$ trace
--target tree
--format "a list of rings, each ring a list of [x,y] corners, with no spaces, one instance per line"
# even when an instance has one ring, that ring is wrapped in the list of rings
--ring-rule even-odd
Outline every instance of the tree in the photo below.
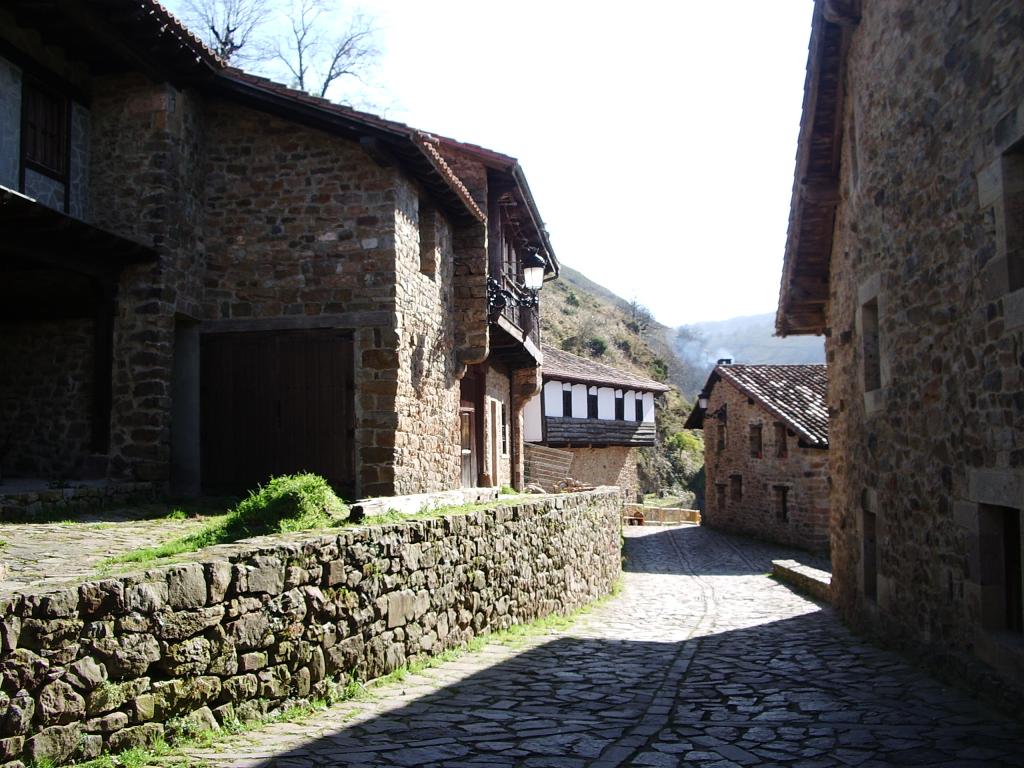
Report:
[[[230,63],[247,63],[255,71],[270,77],[287,77],[293,87],[324,98],[332,87],[345,77],[362,80],[380,54],[375,42],[376,30],[371,19],[360,12],[345,18],[326,0],[245,0],[183,0],[184,15],[187,22],[221,58]],[[283,30],[275,33],[271,28]]]
[[[347,76],[360,79],[362,74],[379,54],[374,42],[375,30],[369,18],[359,13],[351,17],[341,33],[326,32],[330,27],[329,16],[324,0],[293,0],[290,15],[290,33],[277,40],[272,48],[272,58],[282,63],[291,75],[296,88],[324,98],[335,81]]]
[[[248,49],[255,32],[263,25],[270,15],[271,7],[268,0],[184,0],[185,20],[192,28],[197,29],[208,45],[225,61],[231,63],[241,58],[240,54]]]

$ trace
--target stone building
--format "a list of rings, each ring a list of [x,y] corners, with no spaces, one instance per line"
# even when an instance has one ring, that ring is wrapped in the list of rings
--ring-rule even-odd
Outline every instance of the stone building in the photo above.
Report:
[[[13,0],[0,8],[0,292],[0,471],[6,476],[135,478],[187,492],[241,490],[283,471],[319,471],[348,494],[381,495],[522,482],[521,408],[540,385],[536,292],[524,289],[524,279],[557,275],[557,263],[524,176],[515,160],[317,99],[224,65],[154,0]]]
[[[703,524],[813,551],[827,551],[829,544],[829,512],[828,483],[829,426],[826,399],[827,383],[825,365],[734,365],[722,360],[715,366],[684,426],[704,430],[706,494],[702,518]]]
[[[982,669],[979,658],[1003,675],[1005,690],[1024,691],[1024,616],[1021,521],[1024,499],[1024,48],[1024,7],[1016,0],[951,1],[935,7],[909,2],[817,0],[814,12],[788,238],[777,319],[779,334],[825,334],[829,375],[833,588],[839,609],[850,621],[886,634],[895,642],[954,661],[961,670]]]
[[[637,469],[637,448],[654,445],[656,440],[655,403],[657,396],[669,390],[668,385],[546,345],[543,349],[543,391],[530,399],[524,409],[524,436],[529,466],[527,474],[529,480],[547,488],[568,477],[587,485],[618,485],[627,499],[636,499],[640,493]]]

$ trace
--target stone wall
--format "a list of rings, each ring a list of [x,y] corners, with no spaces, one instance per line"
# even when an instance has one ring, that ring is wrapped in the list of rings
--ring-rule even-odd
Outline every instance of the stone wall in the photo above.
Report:
[[[0,476],[49,476],[53,478],[77,477],[82,468],[82,462],[91,451],[92,428],[94,357],[94,321],[77,319],[35,323],[0,323]]]
[[[207,724],[257,716],[294,700],[324,695],[331,680],[377,678],[409,661],[463,644],[472,637],[555,612],[569,612],[607,593],[620,573],[620,500],[613,492],[594,492],[534,498],[514,506],[388,526],[352,528],[329,534],[270,537],[205,550],[186,563],[37,594],[13,594],[0,600],[0,760],[52,758],[56,763],[152,742],[172,717],[191,717]]]
[[[711,415],[724,404],[727,412],[726,443],[724,450],[718,448],[719,419],[706,417],[704,430],[706,495],[703,523],[711,527],[752,535],[767,540],[815,551],[827,551],[829,544],[829,450],[800,446],[796,435],[786,430],[786,457],[779,457],[775,426],[777,418],[723,379],[713,388],[706,411]],[[759,457],[751,456],[750,425],[760,425],[762,430],[762,451]],[[780,488],[785,488],[785,512],[782,508]]]
[[[638,460],[637,449],[629,446],[607,446],[599,447],[565,448],[573,454],[573,461],[568,476],[585,485],[602,486],[618,486],[624,499],[631,502],[639,499],[640,490],[637,469]]]
[[[1024,403],[1021,352],[1024,347],[1024,292],[1010,277],[1014,254],[1010,200],[1022,181],[1010,150],[1024,139],[1024,13],[1018,1],[991,0],[977,3],[949,3],[936,13],[911,3],[864,2],[863,17],[854,29],[848,63],[839,204],[831,261],[828,355],[831,414],[833,588],[837,604],[848,620],[884,631],[890,638],[949,657],[974,653],[993,664],[1020,690],[1024,690],[1024,655],[1018,638],[1004,643],[996,621],[985,618],[985,602],[994,585],[984,571],[1002,557],[1000,536],[985,541],[985,506],[1018,514],[1024,507]],[[877,298],[882,386],[865,392],[862,306]]]
[[[396,182],[395,261],[397,292],[397,334],[400,342],[397,352],[397,391],[395,405],[398,415],[398,424],[394,436],[395,494],[423,493],[458,487],[461,471],[458,364],[454,352],[452,228],[444,215],[430,204],[429,198],[410,181],[399,178]]]

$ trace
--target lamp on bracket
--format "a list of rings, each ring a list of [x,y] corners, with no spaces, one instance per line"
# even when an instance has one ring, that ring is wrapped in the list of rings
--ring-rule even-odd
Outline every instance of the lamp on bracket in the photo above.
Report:
[[[541,254],[540,249],[535,247],[528,247],[521,258],[523,281],[521,286],[522,292],[518,295],[503,285],[501,281],[493,277],[487,277],[487,301],[489,314],[496,315],[507,307],[512,306],[524,308],[536,308],[538,304],[538,293],[543,285],[544,275],[547,262]]]

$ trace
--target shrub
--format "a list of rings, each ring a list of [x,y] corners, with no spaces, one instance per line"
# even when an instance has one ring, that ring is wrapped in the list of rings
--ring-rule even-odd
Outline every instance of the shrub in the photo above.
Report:
[[[226,524],[228,529],[242,533],[241,538],[269,533],[281,533],[313,529],[336,524],[348,518],[349,509],[337,496],[323,477],[310,473],[273,477],[264,485],[253,491],[230,512]]]

